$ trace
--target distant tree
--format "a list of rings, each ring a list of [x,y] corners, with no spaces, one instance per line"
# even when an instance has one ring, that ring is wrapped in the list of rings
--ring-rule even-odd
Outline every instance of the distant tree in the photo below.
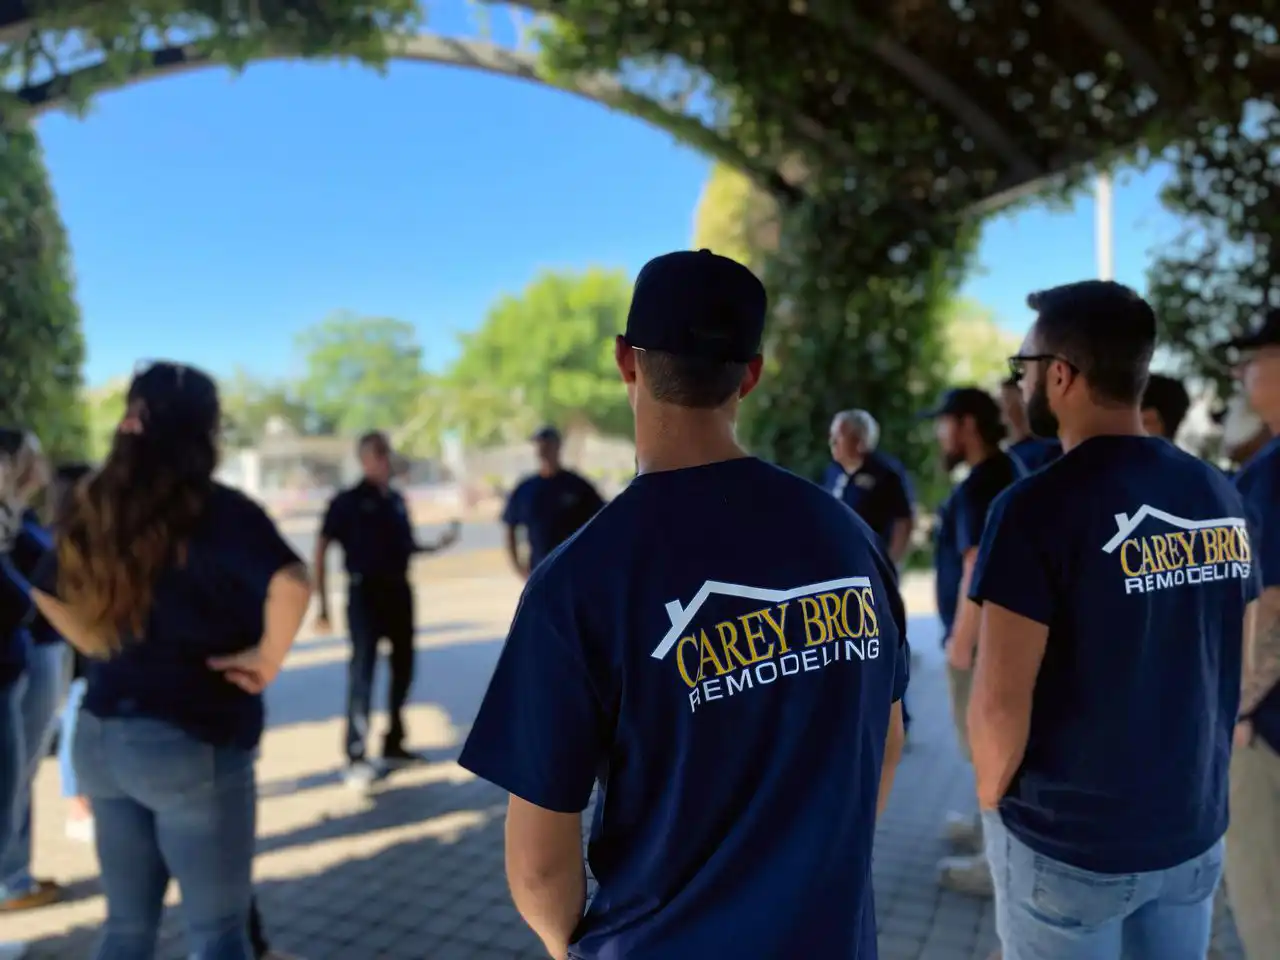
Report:
[[[1173,373],[1202,377],[1224,388],[1231,374],[1217,345],[1229,337],[1250,327],[1265,307],[1280,307],[1280,163],[1280,108],[1256,103],[1239,124],[1205,124],[1196,140],[1184,142],[1170,152],[1174,169],[1160,196],[1166,208],[1181,219],[1182,229],[1174,240],[1157,251],[1148,271],[1148,296],[1161,322],[1161,333]]]
[[[707,248],[753,267],[760,267],[764,254],[777,246],[779,209],[775,200],[759,188],[742,172],[725,164],[715,164],[711,170],[695,211],[692,244],[694,248]]]
[[[413,417],[429,378],[422,367],[422,353],[413,324],[389,318],[367,317],[345,312],[332,316],[297,336],[297,346],[302,355],[304,372],[289,403],[298,402],[323,423],[330,424],[340,433],[349,434],[376,428],[393,430]]]
[[[108,452],[117,426],[125,411],[125,400],[129,385],[129,377],[118,377],[85,391],[84,400],[87,416],[87,432],[86,453],[91,462],[101,462]]]
[[[1007,358],[1016,353],[1021,341],[1017,335],[1000,327],[994,313],[979,303],[968,298],[958,298],[952,302],[944,323],[945,344],[948,380],[955,385],[970,384],[992,388],[1009,375]]]
[[[565,427],[584,422],[607,434],[628,435],[631,429],[631,412],[613,360],[614,337],[624,329],[632,282],[623,271],[591,268],[581,272],[542,272],[518,295],[501,297],[489,311],[478,329],[461,337],[461,353],[444,378],[440,395],[441,411],[454,428],[461,428],[468,442],[483,443],[525,435],[534,424],[545,421]]]
[[[260,442],[269,421],[277,418],[285,422],[300,434],[322,434],[332,432],[334,423],[320,415],[299,398],[296,385],[287,381],[269,381],[258,378],[240,368],[231,376],[220,381],[219,387],[223,413],[223,444],[230,449],[251,446]]]
[[[5,184],[4,203],[0,213],[0,422],[33,430],[52,459],[84,457],[87,427],[82,397],[81,365],[84,359],[84,347],[64,227],[57,212],[37,140],[28,124],[8,111],[0,126],[0,181]]]

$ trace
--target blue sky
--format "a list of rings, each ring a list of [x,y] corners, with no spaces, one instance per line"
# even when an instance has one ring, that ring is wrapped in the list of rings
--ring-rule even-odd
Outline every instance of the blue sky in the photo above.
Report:
[[[476,325],[498,293],[517,291],[543,267],[619,266],[634,271],[653,253],[686,246],[708,161],[654,128],[566,94],[459,69],[392,64],[387,74],[340,64],[267,63],[243,72],[205,71],[149,83],[99,98],[86,118],[49,114],[37,124],[73,250],[89,353],[86,376],[91,385],[130,371],[137,358],[174,357],[226,374],[238,365],[265,377],[296,373],[295,333],[340,308],[413,321],[433,367],[453,356],[456,333]],[[1031,210],[987,225],[980,271],[967,290],[1015,330],[1024,327],[1026,291],[1095,274],[1092,203],[1087,196],[1068,214]],[[1117,184],[1115,213],[1117,278],[1141,287],[1148,249],[1174,229],[1155,199],[1161,172]],[[436,27],[461,33],[469,27],[461,7]]]

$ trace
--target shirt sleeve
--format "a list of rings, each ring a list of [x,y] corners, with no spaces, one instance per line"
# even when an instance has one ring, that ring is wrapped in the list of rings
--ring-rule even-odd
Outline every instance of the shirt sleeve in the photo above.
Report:
[[[983,487],[973,484],[966,484],[960,491],[961,495],[956,500],[954,517],[957,548],[962,555],[972,549],[978,547],[981,542],[986,521],[996,495]]]
[[[274,522],[261,506],[246,497],[239,496],[235,518],[228,518],[235,526],[228,525],[232,537],[226,561],[237,580],[257,596],[265,597],[271,580],[281,569],[304,562],[280,534]]]
[[[321,527],[320,535],[327,540],[334,542],[341,543],[345,534],[346,498],[339,494],[332,499],[327,506]]]
[[[1024,490],[1009,488],[996,499],[982,537],[969,592],[969,599],[979,604],[991,602],[1036,622],[1049,626],[1053,613],[1053,592],[1050,567],[1034,533],[1034,524],[1027,522]]]
[[[894,520],[909,519],[913,516],[912,498],[909,480],[903,475],[895,472],[890,475],[890,484],[887,499],[889,514]]]
[[[908,626],[904,603],[899,589],[895,581],[890,580],[885,582],[888,590],[890,611],[898,630],[899,641],[895,657],[895,666],[892,702],[898,702],[904,698],[910,679],[910,649],[908,637]]]
[[[600,762],[608,747],[606,715],[571,618],[556,613],[547,578],[535,576],[528,584],[478,714],[459,759],[460,765],[512,794],[542,808],[563,813],[579,813],[588,805]]]
[[[506,526],[512,527],[524,525],[526,521],[524,503],[525,498],[524,493],[525,487],[522,483],[517,485],[508,498],[501,519]]]
[[[1268,475],[1259,477],[1242,486],[1241,492],[1243,496],[1250,535],[1250,545],[1258,577],[1257,582],[1264,589],[1280,586],[1280,475],[1280,471],[1268,470]]]

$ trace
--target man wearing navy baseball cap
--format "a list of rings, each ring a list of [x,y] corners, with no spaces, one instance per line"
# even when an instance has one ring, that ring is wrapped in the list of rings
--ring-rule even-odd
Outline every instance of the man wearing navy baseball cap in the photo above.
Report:
[[[875,816],[888,791],[902,743],[901,698],[907,682],[904,615],[893,574],[865,523],[819,487],[746,454],[734,436],[738,406],[760,380],[767,299],[762,283],[743,265],[705,250],[670,253],[647,263],[637,278],[625,331],[616,339],[615,357],[635,414],[638,475],[625,491],[532,573],[460,764],[511,792],[507,823],[507,876],[517,907],[553,957],[681,960],[714,956],[783,960],[803,956],[873,960],[877,947],[869,868]],[[600,889],[586,912],[580,819],[599,785],[588,860]]]

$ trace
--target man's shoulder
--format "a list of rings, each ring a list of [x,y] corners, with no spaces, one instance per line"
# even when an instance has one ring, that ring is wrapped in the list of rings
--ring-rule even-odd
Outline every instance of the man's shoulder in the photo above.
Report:
[[[1275,438],[1270,441],[1242,467],[1235,477],[1235,485],[1245,494],[1267,487],[1274,487],[1280,476],[1280,438]]]

